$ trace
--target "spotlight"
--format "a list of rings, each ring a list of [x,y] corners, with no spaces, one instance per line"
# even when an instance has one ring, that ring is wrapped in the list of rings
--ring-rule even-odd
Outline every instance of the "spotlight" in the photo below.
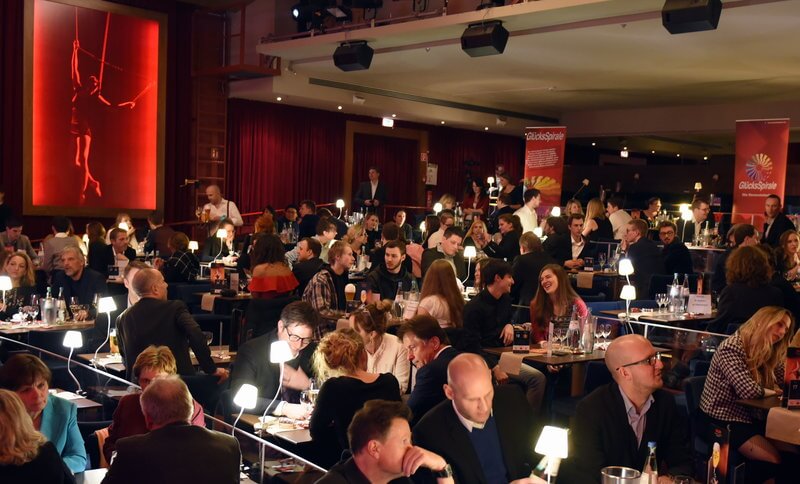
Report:
[[[629,151],[626,149],[624,149],[620,151],[620,157],[623,158],[628,158],[629,156]]]
[[[662,24],[671,34],[675,34],[713,30],[717,28],[722,8],[722,0],[666,0],[662,10]]]
[[[394,119],[388,117],[384,117],[383,119],[382,117],[382,125],[383,127],[392,128],[394,124]]]
[[[353,94],[352,100],[353,104],[359,105],[363,105],[365,102],[365,98],[361,96]]]
[[[502,54],[506,46],[509,35],[509,33],[503,26],[501,21],[488,21],[469,25],[462,35],[461,40],[462,50],[472,57]]]
[[[367,70],[370,66],[373,57],[374,51],[367,43],[367,41],[350,41],[341,43],[335,51],[333,55],[334,64],[343,71]]]

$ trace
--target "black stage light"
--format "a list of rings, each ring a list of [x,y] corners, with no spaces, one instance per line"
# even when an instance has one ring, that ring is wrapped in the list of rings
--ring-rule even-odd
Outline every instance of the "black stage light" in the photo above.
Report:
[[[346,71],[366,70],[370,67],[374,51],[367,43],[367,41],[351,41],[342,43],[335,51],[333,55],[334,64],[341,70]]]
[[[722,8],[722,4],[721,0],[666,0],[662,10],[662,25],[672,34],[676,34],[712,30],[717,28]]]
[[[510,33],[502,26],[502,21],[488,21],[469,25],[462,35],[461,40],[461,47],[467,54],[473,57],[503,54]]]

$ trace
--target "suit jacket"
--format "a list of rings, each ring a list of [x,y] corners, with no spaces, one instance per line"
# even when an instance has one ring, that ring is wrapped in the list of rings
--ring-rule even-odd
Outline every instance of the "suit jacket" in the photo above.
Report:
[[[677,273],[682,274],[692,274],[694,271],[690,252],[686,245],[675,238],[672,243],[664,246],[662,252],[665,274],[672,274]]]
[[[354,197],[354,205],[363,206],[365,201],[370,200],[377,200],[380,202],[379,206],[385,205],[387,197],[386,185],[379,180],[376,187],[375,196],[372,196],[371,182],[369,181],[361,182]]]
[[[503,235],[500,243],[498,244],[493,241],[488,244],[484,248],[484,252],[490,257],[505,259],[510,263],[520,254],[519,242],[520,234],[515,230]]]
[[[189,346],[193,350],[202,369],[208,374],[213,374],[217,369],[211,357],[206,338],[182,301],[163,300],[146,297],[127,309],[117,317],[116,324],[120,348],[128,375],[132,375],[133,365],[138,355],[149,345],[164,345],[169,347],[176,359],[178,375],[194,375],[195,371],[189,353]]]
[[[547,237],[547,238],[542,244],[544,251],[552,257],[558,264],[563,266],[564,262],[572,259],[571,235],[568,232],[563,234],[554,234]]]
[[[423,278],[432,263],[436,260],[445,258],[445,255],[438,248],[433,248],[425,249],[422,255],[422,260],[421,267]],[[461,280],[465,279],[467,275],[466,268],[466,264],[462,252],[457,252],[452,259],[456,270],[457,277]]]
[[[320,217],[315,214],[310,214],[303,217],[300,221],[298,225],[298,232],[299,240],[306,237],[312,237],[316,235],[317,225],[320,221]]]
[[[428,412],[413,429],[413,439],[415,444],[442,456],[452,467],[456,483],[467,483],[488,484],[479,460],[470,440],[468,432],[456,415],[452,401],[446,399]],[[527,402],[521,389],[513,384],[496,387],[492,406],[508,476],[507,482],[529,476],[532,468],[534,436],[533,419]],[[430,474],[418,472],[413,478],[415,482],[434,482]]]
[[[641,298],[645,298],[649,297],[650,278],[655,274],[664,274],[665,272],[661,250],[655,242],[642,236],[636,243],[629,245],[626,254],[633,264],[635,271],[632,278],[636,287],[637,293]]]
[[[597,389],[578,404],[570,442],[569,458],[561,465],[558,483],[574,484],[600,483],[600,469],[606,466],[623,466],[641,470],[649,453],[647,443],[654,440],[657,444],[657,456],[660,467],[665,461],[671,475],[692,474],[692,457],[688,447],[687,426],[677,409],[673,395],[659,389],[653,394],[654,400],[647,414],[646,424],[641,443],[637,444],[636,437],[628,421],[623,399],[617,383],[611,383]]]
[[[106,484],[129,483],[134,484],[179,482],[197,484],[238,484],[241,455],[238,442],[235,438],[225,434],[185,423],[170,424],[145,434],[128,437],[117,441],[117,455],[102,482]]]
[[[77,424],[77,405],[69,401],[53,395],[49,395],[41,419],[40,431],[55,447],[64,462],[73,473],[83,472],[86,466],[87,458],[83,439]]]
[[[779,239],[784,232],[791,230],[795,230],[795,226],[787,216],[783,213],[779,213],[776,217],[772,225],[767,233],[768,224],[764,224],[763,231],[764,237],[762,242],[765,243],[774,248],[779,246]]]
[[[439,355],[432,361],[417,370],[416,379],[416,383],[408,399],[407,404],[412,411],[414,417],[412,421],[415,425],[430,409],[446,399],[444,392],[443,386],[447,381],[447,368],[450,362],[459,352],[451,346],[441,351]]]
[[[93,303],[96,294],[106,295],[108,292],[106,281],[106,277],[102,274],[88,267],[85,267],[80,278],[76,281],[69,277],[63,271],[55,272],[52,279],[53,293],[55,297],[58,293],[60,288],[63,288],[63,296],[69,305],[70,297],[78,297],[80,304],[89,305]],[[95,312],[91,308],[90,313]]]
[[[237,360],[232,370],[230,388],[238,390],[242,384],[248,383],[257,387],[259,396],[256,408],[250,412],[262,414],[278,389],[280,374],[280,365],[270,362],[270,352],[271,344],[278,339],[277,330],[273,330],[268,333],[250,340],[240,347],[237,356]],[[302,349],[296,358],[285,363],[293,368],[301,368],[307,376],[311,378],[315,376],[312,363],[312,357],[316,347],[316,343],[312,343]],[[279,397],[271,408],[277,406],[281,399]]]
[[[558,262],[547,253],[542,251],[524,254],[517,257],[513,265],[513,271],[512,275],[514,280],[511,293],[512,302],[523,305],[528,305],[535,295],[539,285],[539,275],[543,267],[548,264],[554,264]]]
[[[107,277],[108,275],[108,267],[116,264],[117,259],[112,246],[107,244],[102,250],[101,255],[94,263],[93,269]],[[136,251],[130,247],[126,247],[124,254],[129,261],[132,261],[136,259]]]

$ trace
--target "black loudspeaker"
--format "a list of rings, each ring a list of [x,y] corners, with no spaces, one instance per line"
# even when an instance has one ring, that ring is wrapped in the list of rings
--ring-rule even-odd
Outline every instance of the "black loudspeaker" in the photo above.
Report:
[[[381,8],[383,4],[383,0],[343,0],[342,4],[347,7],[354,8],[374,9]]]
[[[717,28],[722,8],[722,4],[721,0],[666,0],[662,10],[662,22],[664,27],[672,34],[713,30]]]
[[[493,21],[469,25],[461,37],[461,44],[462,50],[472,57],[502,54],[506,46],[509,34],[500,21]]]
[[[357,41],[340,45],[335,51],[333,55],[334,64],[341,70],[346,71],[366,70],[370,67],[374,52],[374,50],[368,45],[366,41]]]

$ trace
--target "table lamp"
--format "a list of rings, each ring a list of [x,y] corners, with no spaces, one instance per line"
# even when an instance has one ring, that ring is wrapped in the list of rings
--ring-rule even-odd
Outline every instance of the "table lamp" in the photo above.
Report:
[[[687,204],[685,209],[683,208],[684,204],[681,204],[681,218],[684,222],[682,230],[682,235],[681,239],[683,239],[685,235],[686,225],[693,219],[693,215],[691,210]]]
[[[469,245],[464,247],[464,251],[463,255],[468,261],[467,273],[464,281],[461,281],[465,284],[469,277],[470,266],[471,260],[477,256],[476,246]]]
[[[345,203],[343,199],[337,199],[336,202],[336,206],[339,210],[339,218],[343,217],[342,216],[342,211],[345,206]]]
[[[70,349],[67,365],[67,369],[70,375],[77,385],[77,394],[82,394],[84,393],[78,380],[70,369],[71,357],[75,348],[79,348],[83,346],[82,334],[78,331],[70,330],[65,333],[63,341],[63,346]]]
[[[13,289],[12,279],[8,276],[0,276],[0,289],[2,292],[2,303],[5,304],[6,300],[6,291]]]
[[[547,478],[547,482],[550,483],[552,478],[557,476],[561,459],[565,459],[568,455],[568,430],[552,426],[544,426],[535,447],[535,452],[545,456],[547,460],[545,471]]]
[[[270,408],[280,394],[282,388],[284,372],[284,363],[294,358],[294,356],[288,342],[283,340],[278,340],[271,343],[270,350],[270,362],[279,364],[280,374],[279,384],[275,395],[266,408],[262,417],[262,423],[265,418]]]
[[[535,234],[538,238],[543,239],[543,229],[540,227],[535,227],[533,230],[534,236]]]
[[[97,313],[106,313],[108,319],[107,330],[107,334],[105,340],[100,344],[96,350],[92,361],[97,368],[97,356],[100,349],[108,342],[111,331],[111,317],[110,313],[117,309],[116,304],[113,297],[102,297],[98,300],[97,309]]]
[[[627,284],[622,287],[620,295],[621,299],[625,300],[626,308],[626,323],[627,329],[631,335],[634,331],[630,322],[630,301],[635,300],[636,298],[636,287],[630,284]]]
[[[553,206],[551,210],[550,215],[554,217],[560,217],[561,215],[561,208],[558,206]]]
[[[193,241],[190,241],[188,246],[189,250],[193,253],[197,250],[199,249],[199,245],[197,241],[191,240]]]
[[[433,210],[436,215],[437,215],[442,211],[443,207],[441,203],[440,202],[436,202],[433,206]]]
[[[215,260],[221,256],[224,246],[224,241],[227,237],[227,230],[223,228],[219,228],[216,232],[216,237],[220,239],[220,248],[219,252],[216,257],[215,255],[214,261]]]
[[[419,226],[419,228],[421,232],[423,241],[424,241],[426,228],[426,224],[425,221],[422,221]]]
[[[130,230],[130,227],[128,223],[126,222],[120,222],[117,227],[127,232]]]
[[[233,403],[240,407],[240,411],[234,422],[231,435],[234,435],[236,427],[245,409],[251,409],[255,408],[257,404],[258,390],[254,385],[248,384],[243,384],[234,396]]]

